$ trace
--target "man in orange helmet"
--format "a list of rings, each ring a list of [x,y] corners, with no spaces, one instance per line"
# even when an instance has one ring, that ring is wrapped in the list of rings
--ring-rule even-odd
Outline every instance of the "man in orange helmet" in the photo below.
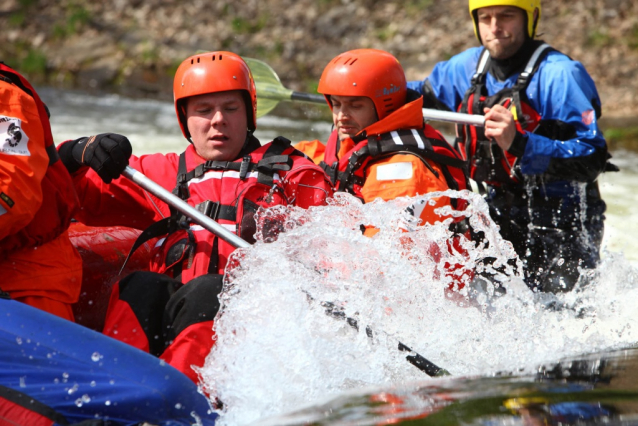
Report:
[[[324,68],[317,91],[323,94],[332,112],[334,129],[325,146],[320,141],[302,142],[295,146],[308,154],[323,167],[337,192],[347,192],[368,203],[378,198],[387,201],[400,197],[411,197],[439,191],[468,189],[464,163],[439,132],[424,122],[422,111],[422,97],[407,88],[404,70],[396,58],[387,52],[373,49],[357,49],[340,54]],[[438,196],[435,203],[419,201],[409,211],[423,223],[433,223],[447,219],[435,210],[447,205],[457,208],[463,208],[461,200]],[[460,265],[451,266],[446,264],[445,268],[452,279],[449,289],[461,289],[474,274]],[[456,251],[462,252],[458,237],[449,242]],[[368,227],[364,232],[370,237],[376,233],[376,229]],[[454,231],[461,231],[460,223],[453,223]]]
[[[464,171],[464,164],[437,130],[424,123],[422,112],[422,97],[415,92],[407,89],[404,71],[397,59],[387,52],[371,49],[357,49],[340,54],[325,67],[318,86],[318,92],[324,94],[332,113],[335,128],[324,147],[319,141],[302,142],[296,147],[307,153],[324,168],[337,191],[348,192],[367,202],[380,198],[386,201],[405,196],[413,196],[451,189],[465,189],[467,183]],[[444,196],[436,207],[421,205],[414,214],[425,222],[433,223],[441,219],[433,209],[451,201]]]
[[[122,225],[146,230],[142,238],[162,237],[152,251],[151,272],[134,273],[122,279],[112,294],[104,333],[159,356],[195,380],[196,375],[191,366],[202,366],[214,342],[212,323],[219,306],[216,295],[221,291],[221,278],[234,247],[191,221],[154,196],[147,193],[126,179],[118,178],[127,163],[195,207],[247,241],[254,241],[256,226],[253,216],[258,208],[287,204],[304,207],[323,204],[332,191],[326,175],[283,137],[262,146],[253,135],[256,125],[256,90],[250,70],[241,57],[229,52],[211,52],[193,56],[182,62],[174,78],[174,99],[176,112],[182,132],[190,144],[182,154],[159,154],[128,158],[130,143],[123,135],[103,134],[66,143],[60,147],[60,155],[72,175],[83,207],[77,219],[91,225]]]
[[[69,240],[68,229],[73,213],[77,207],[77,199],[69,174],[60,161],[54,146],[47,109],[36,92],[26,79],[13,69],[0,62],[0,267],[3,276],[0,282],[0,296],[9,297],[71,321],[75,320],[71,306],[78,300],[82,278],[82,270],[80,256]]]

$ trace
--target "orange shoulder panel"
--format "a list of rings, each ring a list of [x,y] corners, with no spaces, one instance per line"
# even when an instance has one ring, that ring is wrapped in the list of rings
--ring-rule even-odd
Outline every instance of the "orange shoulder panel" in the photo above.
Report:
[[[295,148],[300,151],[307,155],[315,164],[319,164],[322,160],[323,162],[326,149],[326,145],[318,140],[311,141],[302,141],[294,145]]]
[[[44,131],[39,116],[37,107],[34,99],[12,84],[0,80],[0,240],[15,233],[24,227],[31,221],[41,205],[43,197],[41,183],[47,171],[49,159],[45,149]]]

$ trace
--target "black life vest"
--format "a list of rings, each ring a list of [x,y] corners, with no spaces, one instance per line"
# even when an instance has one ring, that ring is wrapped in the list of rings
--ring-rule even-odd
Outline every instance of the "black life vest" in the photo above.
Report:
[[[491,108],[495,105],[500,104],[507,108],[515,109],[515,117],[517,121],[517,128],[520,132],[524,131],[533,132],[540,126],[541,115],[531,107],[525,91],[541,62],[553,48],[545,43],[541,43],[536,48],[513,86],[502,90],[488,97],[486,85],[487,70],[490,60],[488,49],[483,49],[478,61],[476,71],[472,77],[470,87],[466,92],[458,111],[465,113],[482,115],[485,107]],[[503,183],[518,183],[522,179],[516,163],[517,158],[501,149],[496,143],[486,139],[482,128],[474,126],[469,126],[458,125],[456,144],[463,157],[469,161],[471,177],[476,181],[499,185]]]

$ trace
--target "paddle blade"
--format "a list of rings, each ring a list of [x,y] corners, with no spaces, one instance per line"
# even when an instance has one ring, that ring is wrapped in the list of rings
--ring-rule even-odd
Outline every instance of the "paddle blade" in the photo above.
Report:
[[[271,111],[278,105],[279,101],[261,97],[260,98],[258,93],[257,100],[257,110],[256,114],[257,118],[259,118],[267,114]]]
[[[292,90],[288,89],[284,87],[275,71],[267,64],[257,59],[244,57],[243,58],[248,65],[253,75],[256,87],[257,95],[257,117],[260,117],[268,113],[277,106],[278,102],[284,100],[291,101]]]

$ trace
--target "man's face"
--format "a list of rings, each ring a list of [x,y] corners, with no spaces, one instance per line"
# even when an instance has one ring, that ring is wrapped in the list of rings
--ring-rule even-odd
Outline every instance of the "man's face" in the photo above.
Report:
[[[373,102],[370,98],[366,97],[343,96],[331,95],[330,98],[332,105],[333,122],[338,134],[339,140],[341,141],[347,138],[352,137],[368,126],[378,121],[375,107]]]
[[[478,29],[482,43],[489,52],[491,57],[495,59],[506,59],[514,55],[524,43],[527,29],[526,26],[525,11],[519,8],[510,6],[491,6],[478,9],[477,13]]]
[[[235,160],[243,147],[247,134],[247,117],[246,106],[241,91],[220,92],[200,95],[188,98],[186,109],[187,124],[196,152],[206,160],[229,161]]]

